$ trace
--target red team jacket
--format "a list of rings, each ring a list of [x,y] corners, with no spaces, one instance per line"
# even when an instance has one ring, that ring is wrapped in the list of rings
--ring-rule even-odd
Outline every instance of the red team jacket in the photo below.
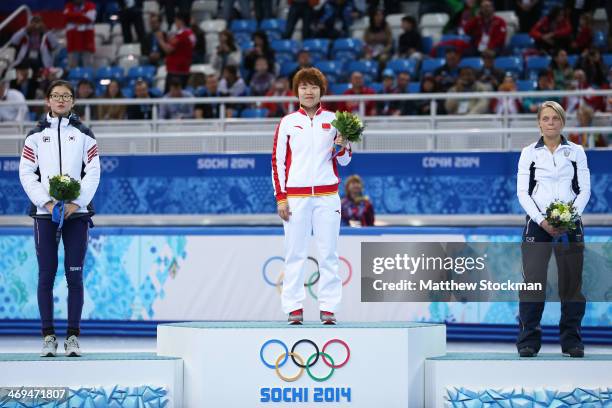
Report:
[[[66,28],[67,52],[95,52],[95,32],[94,25],[96,18],[96,7],[94,3],[90,1],[85,1],[80,7],[71,2],[67,3],[64,9],[64,14],[67,23]]]

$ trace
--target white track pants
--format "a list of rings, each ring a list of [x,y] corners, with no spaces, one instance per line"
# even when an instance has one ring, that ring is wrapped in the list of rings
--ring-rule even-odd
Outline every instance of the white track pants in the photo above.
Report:
[[[302,308],[302,303],[306,295],[304,286],[306,265],[311,235],[313,235],[317,246],[320,276],[317,295],[321,310],[335,312],[341,300],[342,292],[342,281],[339,275],[339,259],[336,248],[339,235],[341,205],[339,196],[336,194],[327,196],[297,197],[288,197],[288,203],[291,214],[288,222],[284,222],[285,242],[285,272],[281,299],[283,312],[287,313]]]

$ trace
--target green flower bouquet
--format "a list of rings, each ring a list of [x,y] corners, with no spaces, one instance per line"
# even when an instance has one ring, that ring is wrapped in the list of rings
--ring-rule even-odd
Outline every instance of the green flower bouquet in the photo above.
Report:
[[[568,230],[572,230],[576,229],[576,222],[580,219],[572,203],[566,203],[556,200],[546,208],[546,220],[551,226]]]
[[[79,197],[81,187],[79,181],[67,175],[57,175],[49,178],[49,195],[58,201],[69,202],[75,200]]]
[[[361,141],[361,136],[365,128],[364,124],[358,116],[352,113],[343,111],[337,111],[335,114],[336,118],[331,123],[344,138],[350,142],[355,143]]]

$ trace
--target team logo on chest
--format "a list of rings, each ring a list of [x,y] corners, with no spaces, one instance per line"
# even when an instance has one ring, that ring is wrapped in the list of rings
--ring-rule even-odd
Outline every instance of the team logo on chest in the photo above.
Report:
[[[43,142],[47,143],[50,142],[50,136],[43,136]]]
[[[322,129],[326,130],[330,130],[331,128],[331,124],[329,123],[323,123],[322,125]]]
[[[564,155],[566,158],[569,157],[570,153],[568,150],[565,150],[564,153]]]
[[[71,141],[75,141],[75,136],[73,135],[69,135],[68,140]]]

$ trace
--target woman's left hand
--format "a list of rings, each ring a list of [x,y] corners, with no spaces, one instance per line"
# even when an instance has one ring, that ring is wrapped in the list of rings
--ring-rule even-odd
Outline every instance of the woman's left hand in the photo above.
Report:
[[[338,133],[334,141],[335,144],[344,147],[346,147],[348,140],[345,139],[342,134]]]
[[[64,214],[65,214],[64,218],[67,219],[71,215],[77,210],[79,209],[79,206],[73,203],[66,203],[65,205],[65,209]]]

